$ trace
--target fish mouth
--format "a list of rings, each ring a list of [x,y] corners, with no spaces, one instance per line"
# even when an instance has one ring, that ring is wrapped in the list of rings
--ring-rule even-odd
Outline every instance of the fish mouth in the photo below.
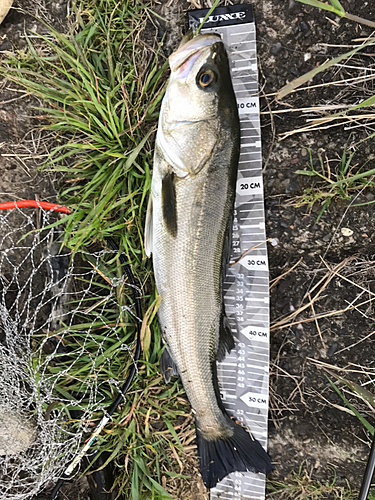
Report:
[[[205,34],[196,36],[180,46],[169,58],[170,67],[172,72],[176,72],[179,70],[180,75],[188,72],[202,51],[214,44],[222,41],[220,36],[215,34]]]

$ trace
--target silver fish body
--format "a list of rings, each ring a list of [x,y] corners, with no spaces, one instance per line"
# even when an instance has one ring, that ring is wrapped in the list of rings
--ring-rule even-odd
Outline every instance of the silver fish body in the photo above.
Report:
[[[221,358],[235,345],[224,310],[222,295],[222,283],[229,255],[231,223],[239,152],[239,122],[236,102],[230,77],[228,60],[221,38],[216,35],[200,35],[183,44],[170,58],[171,75],[161,109],[155,149],[153,176],[145,233],[145,247],[148,255],[152,252],[156,286],[161,299],[158,316],[163,338],[167,345],[161,359],[161,367],[167,382],[172,375],[179,374],[196,417],[198,449],[202,475],[207,487],[211,487],[231,471],[248,470],[267,472],[272,469],[270,459],[258,442],[230,419],[223,408],[219,397],[216,370],[216,360]],[[253,449],[253,455],[239,443],[247,440]]]

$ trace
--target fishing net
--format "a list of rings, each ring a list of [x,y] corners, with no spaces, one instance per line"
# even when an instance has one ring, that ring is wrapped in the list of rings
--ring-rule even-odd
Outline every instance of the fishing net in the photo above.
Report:
[[[82,446],[117,395],[122,382],[133,362],[131,354],[136,336],[134,306],[131,287],[123,275],[120,264],[116,267],[117,254],[114,250],[101,249],[73,253],[62,245],[62,225],[53,226],[62,216],[50,211],[14,208],[0,213],[0,499],[28,499],[58,478]]]

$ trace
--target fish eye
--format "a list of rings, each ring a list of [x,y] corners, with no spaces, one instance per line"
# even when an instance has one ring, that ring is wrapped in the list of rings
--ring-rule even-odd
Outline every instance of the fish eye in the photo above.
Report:
[[[212,70],[208,69],[200,73],[198,77],[198,83],[201,88],[207,88],[211,86],[215,83],[216,79],[216,75],[215,74]]]

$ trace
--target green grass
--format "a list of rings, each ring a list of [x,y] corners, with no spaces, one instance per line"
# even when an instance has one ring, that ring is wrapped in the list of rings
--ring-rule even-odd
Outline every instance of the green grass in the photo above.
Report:
[[[61,173],[59,202],[72,208],[72,214],[65,218],[65,244],[79,255],[96,244],[103,246],[105,237],[112,236],[128,256],[133,271],[143,292],[142,306],[149,314],[143,333],[143,352],[137,376],[127,395],[126,402],[120,406],[100,436],[96,448],[108,453],[117,466],[116,488],[126,499],[141,500],[173,498],[182,498],[181,485],[187,478],[181,474],[180,463],[192,460],[182,444],[186,438],[190,445],[195,428],[179,380],[166,386],[159,372],[160,336],[155,317],[157,305],[152,277],[150,260],[145,257],[143,246],[143,228],[148,193],[150,188],[153,139],[167,75],[167,61],[160,55],[154,28],[148,18],[153,16],[149,2],[104,0],[92,1],[86,0],[76,5],[75,22],[66,36],[50,28],[48,35],[37,35],[27,39],[27,49],[9,56],[0,69],[0,73],[40,98],[43,103],[37,112],[43,127],[53,132],[53,142],[44,144],[51,152],[43,167]],[[82,315],[82,322],[73,326],[64,344],[68,353],[56,358],[56,364],[50,368],[51,376],[66,369],[66,379],[59,378],[56,391],[65,394],[84,391],[92,369],[92,356],[100,345],[102,354],[96,357],[95,365],[104,406],[109,405],[117,395],[105,383],[106,379],[124,380],[132,361],[127,351],[120,348],[122,343],[131,344],[135,338],[134,318],[124,311],[117,334],[121,341],[103,335],[103,327],[115,319],[119,312],[108,306],[102,314],[103,319],[92,325],[89,340],[84,329],[89,326],[87,315]],[[121,275],[118,259],[103,262],[101,276],[108,279]],[[115,293],[119,306],[132,303],[131,293],[119,285]],[[106,280],[97,275],[97,298],[106,288]],[[147,28],[147,43],[140,40],[140,34]],[[87,354],[76,357],[84,342]],[[91,424],[93,429],[103,415],[98,414]],[[69,411],[75,408],[74,400],[66,409],[68,421]],[[95,301],[87,301],[87,310],[95,306]]]
[[[355,153],[350,152],[346,144],[339,160],[324,162],[323,157],[319,155],[319,168],[315,167],[312,155],[312,151],[308,148],[310,159],[308,169],[295,171],[297,174],[311,177],[319,181],[314,187],[305,188],[303,195],[297,197],[294,203],[296,207],[307,206],[311,209],[317,202],[321,207],[316,222],[318,222],[325,211],[328,210],[333,199],[351,200],[353,194],[364,188],[373,188],[375,185],[373,178],[375,174],[375,169],[372,169],[363,171],[367,163],[373,160],[370,158],[359,167],[353,162]],[[329,165],[333,163],[334,167]]]
[[[358,491],[353,490],[347,481],[344,485],[337,484],[335,474],[331,480],[322,481],[314,478],[302,464],[297,472],[293,472],[282,480],[277,480],[268,479],[266,485],[266,498],[269,500],[354,500],[358,498]],[[375,500],[375,490],[371,489],[369,493],[368,500]]]
[[[333,199],[351,200],[353,194],[365,187],[373,187],[375,183],[371,180],[375,173],[375,169],[363,170],[371,158],[360,166],[353,164],[354,154],[345,145],[340,161],[335,161],[333,169],[328,161],[324,162],[322,156],[318,154],[319,162],[319,167],[313,162],[311,149],[309,150],[310,156],[309,168],[304,170],[297,170],[297,174],[313,177],[320,182],[311,187],[304,189],[303,195],[295,198],[295,206],[299,207],[306,205],[311,209],[316,203],[322,205],[317,217],[317,223],[324,212],[329,209]],[[375,45],[375,39],[368,37],[358,46],[346,53],[342,54],[315,67],[305,74],[288,83],[277,92],[277,100],[282,99],[302,85],[310,81],[319,74],[336,65],[351,58],[362,50]],[[319,0],[297,0],[300,2],[335,14],[360,24],[375,27],[375,22],[347,13],[339,0],[329,0],[329,2],[323,2]],[[373,106],[375,102],[375,95],[363,99],[359,104],[354,104],[345,110],[331,115],[327,114],[316,120],[316,131],[322,126],[337,118],[344,118],[354,111]],[[360,142],[368,141],[375,136],[371,133]],[[366,202],[357,206],[369,204]]]
[[[301,466],[298,472],[291,474],[282,481],[267,481],[267,498],[271,500],[340,500],[353,500],[358,497],[358,493],[352,491],[349,485],[343,486],[337,486],[335,477],[329,482],[322,482],[318,480],[314,480],[309,474],[304,467]]]
[[[329,0],[329,3],[323,2],[319,0],[298,0],[299,2],[331,12],[338,16],[369,26],[373,28],[375,27],[375,22],[368,20],[346,12],[339,0]]]
[[[180,485],[187,477],[180,472],[179,463],[191,460],[182,443],[195,433],[190,409],[178,380],[167,386],[158,370],[160,336],[156,325],[152,327],[154,337],[146,343],[146,336],[154,317],[159,301],[152,296],[149,300],[150,306],[145,316],[143,343],[144,348],[142,361],[138,364],[138,374],[123,404],[118,407],[111,422],[107,424],[94,447],[102,453],[106,453],[117,466],[117,474],[114,486],[118,494],[130,499],[173,499],[167,490],[175,492],[178,499]],[[56,378],[55,393],[70,401],[62,406],[71,432],[76,424],[72,410],[79,410],[86,407],[92,408],[92,390],[95,390],[94,401],[100,401],[100,408],[108,408],[118,394],[116,385],[121,386],[132,363],[127,350],[121,347],[132,345],[136,334],[133,315],[121,306],[131,305],[132,298],[127,296],[129,289],[119,280],[116,286],[110,285],[116,277],[121,278],[121,268],[119,262],[111,269],[113,255],[103,257],[100,265],[95,266],[99,271],[96,280],[90,282],[90,293],[80,311],[75,313],[73,325],[68,328],[64,324],[64,352],[56,355],[48,368],[48,375]],[[82,258],[83,262],[79,266],[80,273],[90,268],[87,263],[92,261],[90,254],[76,252],[76,259]],[[92,431],[104,415],[101,410],[94,413],[90,421]],[[74,283],[77,294],[80,287],[85,288],[87,280],[78,277]],[[75,311],[78,304],[73,299],[67,306]],[[108,324],[117,325],[115,332],[108,334]],[[101,311],[94,316],[90,314],[97,309]],[[178,424],[177,432],[174,427],[177,420]],[[80,395],[78,404],[75,395]],[[101,297],[107,299],[103,304]],[[163,480],[168,488],[162,486]],[[43,367],[43,360],[38,361]],[[61,409],[61,402],[56,409]]]
[[[150,184],[150,163],[152,159],[152,135],[156,127],[158,103],[162,100],[167,63],[158,53],[157,44],[154,51],[143,49],[137,37],[146,20],[145,12],[152,14],[148,5],[133,1],[126,1],[116,4],[109,0],[102,0],[85,10],[79,9],[77,13],[77,34],[68,36],[51,29],[48,36],[37,35],[37,41],[28,39],[28,52],[17,55],[6,62],[1,70],[2,74],[22,85],[29,91],[42,98],[46,106],[38,110],[40,117],[49,120],[47,128],[55,133],[55,144],[46,163],[46,167],[64,174],[64,183],[61,187],[59,200],[74,210],[73,215],[67,219],[66,244],[77,249],[108,236],[115,237],[132,260],[140,264],[144,261],[142,238],[145,203]]]
[[[330,375],[335,378],[347,389],[355,396],[360,400],[366,403],[370,407],[375,408],[375,397],[371,391],[353,381],[347,379],[334,373],[327,370]],[[345,396],[342,390],[340,390],[334,382],[327,376],[328,381],[333,389],[341,398],[349,410],[349,413],[356,417],[372,437],[375,433],[375,427],[355,408],[354,404],[351,404]]]

